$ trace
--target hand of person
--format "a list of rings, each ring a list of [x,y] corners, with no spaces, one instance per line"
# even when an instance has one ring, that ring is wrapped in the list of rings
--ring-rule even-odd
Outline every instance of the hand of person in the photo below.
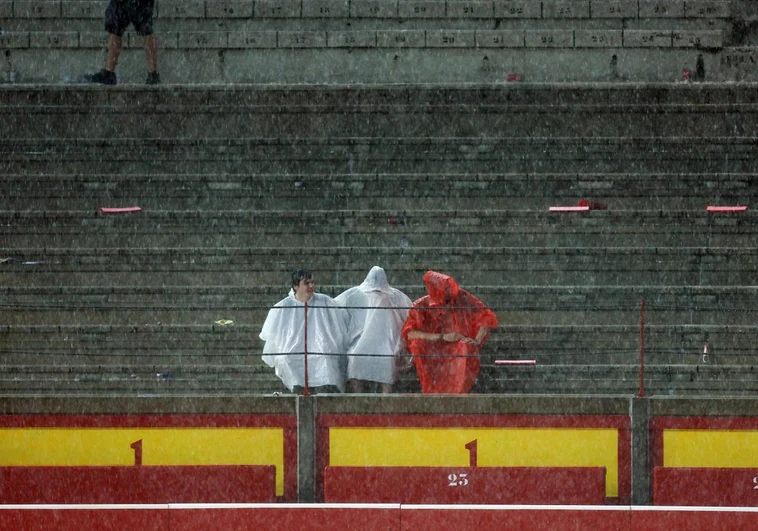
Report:
[[[395,365],[398,371],[398,372],[402,373],[409,372],[414,364],[412,355],[400,355],[395,357]]]
[[[442,339],[447,342],[454,342],[456,341],[468,339],[468,338],[457,332],[450,332],[442,335]]]

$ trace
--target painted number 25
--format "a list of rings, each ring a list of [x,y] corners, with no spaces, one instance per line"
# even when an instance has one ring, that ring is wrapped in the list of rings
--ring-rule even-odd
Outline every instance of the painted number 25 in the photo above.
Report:
[[[459,474],[448,474],[448,482],[449,480],[448,486],[455,487],[462,486],[466,486],[470,483],[467,477],[467,473],[461,473]]]
[[[758,490],[758,476],[756,476],[753,478],[753,482],[754,486],[753,489],[756,490]]]

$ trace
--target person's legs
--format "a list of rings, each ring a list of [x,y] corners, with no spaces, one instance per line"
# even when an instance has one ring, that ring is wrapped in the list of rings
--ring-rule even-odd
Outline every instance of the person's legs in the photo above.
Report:
[[[124,6],[121,0],[110,0],[106,8],[105,17],[105,29],[108,35],[107,52],[105,66],[102,70],[94,74],[86,76],[89,82],[111,85],[115,85],[117,81],[115,72],[120,56],[122,50],[123,34],[129,23],[128,13],[124,10]]]
[[[309,387],[309,395],[326,394],[341,394],[340,388],[335,385],[325,385],[321,386]],[[299,395],[305,395],[305,389],[303,386],[295,385],[293,387],[292,394]]]
[[[149,73],[153,73],[157,71],[158,54],[157,43],[157,38],[153,35],[148,35],[144,37],[144,44],[146,55],[148,71]]]
[[[108,37],[108,47],[105,68],[110,72],[115,72],[117,66],[119,61],[123,46],[123,37],[109,32]]]
[[[144,48],[145,50],[148,74],[146,84],[160,84],[160,77],[157,71],[158,61],[158,51],[157,40],[154,34],[153,27],[153,20],[154,0],[132,0],[134,1],[131,19],[137,33],[144,37]]]
[[[325,385],[323,386],[319,386],[313,387],[309,389],[310,393],[314,395],[321,394],[341,394],[340,388],[335,385]]]
[[[387,394],[392,392],[393,384],[382,383],[370,380],[365,380],[351,379],[347,381],[351,393],[370,393],[374,394],[379,393]]]
[[[144,42],[147,59],[148,71],[146,80],[146,84],[151,85],[156,85],[161,83],[160,75],[157,71],[157,41],[154,35],[145,36]]]

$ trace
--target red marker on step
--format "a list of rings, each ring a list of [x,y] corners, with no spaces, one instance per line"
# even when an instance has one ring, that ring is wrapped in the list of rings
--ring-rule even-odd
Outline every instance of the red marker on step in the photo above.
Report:
[[[729,213],[744,212],[748,210],[748,206],[717,206],[709,205],[706,210],[712,213]]]
[[[141,207],[135,206],[133,207],[120,207],[116,208],[106,207],[100,207],[99,210],[104,213],[125,213],[136,212],[141,211]]]

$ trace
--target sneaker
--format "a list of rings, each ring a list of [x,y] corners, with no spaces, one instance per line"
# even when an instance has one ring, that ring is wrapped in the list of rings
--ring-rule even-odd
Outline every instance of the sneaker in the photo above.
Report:
[[[156,71],[154,72],[148,72],[148,74],[146,80],[146,84],[151,85],[156,85],[161,84],[160,76],[158,72]]]
[[[115,72],[112,72],[106,69],[99,70],[99,72],[85,76],[86,80],[90,83],[94,83],[108,85],[117,85],[117,78]]]

